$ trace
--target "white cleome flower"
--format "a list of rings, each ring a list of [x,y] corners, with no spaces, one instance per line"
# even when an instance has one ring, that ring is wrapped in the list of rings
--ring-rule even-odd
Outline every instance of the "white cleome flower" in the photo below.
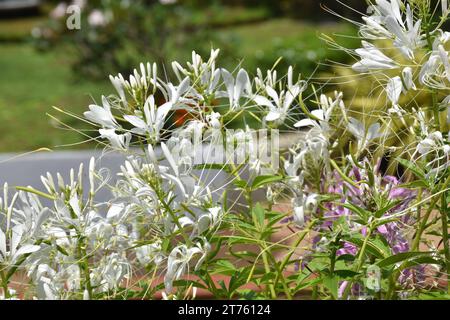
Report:
[[[251,85],[249,77],[247,73],[244,69],[240,69],[235,79],[231,73],[225,69],[221,69],[221,74],[225,84],[226,91],[218,92],[218,97],[227,97],[229,100],[229,106],[231,111],[235,111],[241,109],[240,99],[243,97],[248,97],[251,93]]]
[[[32,253],[38,251],[40,248],[40,246],[28,243],[26,243],[26,236],[25,231],[23,226],[17,225],[6,231],[6,234],[0,227],[0,264],[5,265],[9,265],[14,266],[18,259],[24,255]],[[7,244],[9,244],[9,250]]]
[[[398,105],[401,93],[402,93],[403,87],[402,79],[398,76],[389,80],[386,89],[387,96],[390,101],[392,105],[396,106]]]
[[[114,129],[100,129],[99,132],[100,133],[100,137],[108,140],[112,148],[124,151],[128,150],[131,139],[131,134],[129,133],[121,134],[117,134]]]
[[[182,275],[184,275],[193,261],[195,256],[200,256],[196,261],[194,269],[196,270],[200,267],[208,252],[210,247],[210,246],[207,242],[204,246],[200,243],[196,243],[196,245],[192,247],[188,247],[184,244],[178,246],[173,249],[169,255],[167,263],[167,271],[164,278],[165,288],[166,286],[166,292],[170,293],[172,290],[173,281],[180,279]]]
[[[317,210],[318,206],[318,201],[319,197],[318,194],[313,193],[306,196],[302,195],[293,199],[293,217],[294,223],[300,227],[304,225],[305,219],[305,215],[312,214]]]
[[[362,17],[366,24],[360,27],[360,34],[367,39],[393,39],[394,46],[406,57],[411,60],[414,60],[415,56],[414,54],[417,49],[422,47],[427,44],[421,32],[421,20],[414,21],[414,13],[409,5],[405,5],[402,0],[376,0],[374,5],[370,6],[369,10],[373,15],[366,17]]]
[[[146,101],[144,105],[144,111],[138,115],[125,115],[124,119],[133,125],[134,127],[131,132],[139,135],[148,136],[154,142],[158,142],[160,137],[160,132],[164,126],[166,121],[167,116],[172,107],[172,103],[167,102],[162,105],[158,107],[155,104],[155,100],[153,95],[150,95]]]
[[[364,124],[360,121],[354,118],[350,117],[348,125],[348,129],[355,137],[358,141],[358,150],[362,151],[367,147],[372,140],[382,137],[385,134],[380,130],[382,126],[378,123],[372,124],[367,131]]]
[[[106,97],[104,95],[102,98],[102,106],[94,105],[89,106],[90,111],[84,112],[84,116],[89,120],[95,123],[100,125],[104,128],[112,129],[118,127],[118,124],[115,119],[111,111],[111,107]]]
[[[294,124],[294,127],[298,128],[309,127],[314,127],[319,130],[320,130],[322,135],[329,137],[331,130],[329,123],[334,112],[338,107],[344,116],[346,115],[345,107],[343,99],[343,92],[335,92],[335,100],[323,94],[320,97],[319,105],[319,109],[313,110],[310,112],[314,119],[307,118],[301,120]]]
[[[262,95],[258,95],[253,98],[254,102],[261,106],[267,107],[269,112],[264,119],[267,122],[274,122],[278,124],[282,123],[286,120],[289,111],[296,98],[306,89],[306,84],[304,83],[299,84],[288,87],[286,91],[282,90],[279,94],[271,86],[266,86],[265,91],[267,95],[270,99]]]
[[[366,41],[362,41],[363,48],[357,49],[356,52],[361,58],[361,61],[355,63],[352,67],[355,71],[360,72],[368,72],[372,70],[394,69],[399,66],[391,59],[384,54],[376,47],[372,44]]]

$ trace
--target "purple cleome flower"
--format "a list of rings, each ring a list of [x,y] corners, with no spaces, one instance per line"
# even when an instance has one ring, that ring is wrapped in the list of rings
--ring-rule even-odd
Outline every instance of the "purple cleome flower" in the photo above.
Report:
[[[384,214],[386,217],[405,210],[416,197],[416,192],[406,188],[400,187],[400,180],[393,176],[383,176],[375,169],[374,176],[375,178],[373,187],[368,185],[369,178],[367,172],[355,166],[351,171],[349,177],[353,179],[357,187],[343,180],[337,172],[334,173],[334,183],[328,186],[326,190],[328,194],[335,194],[341,196],[340,201],[342,204],[347,203],[369,210],[374,207],[373,202],[374,192],[385,197],[385,200],[398,201],[397,205]],[[325,240],[332,229],[333,224],[339,217],[346,217],[351,231],[366,236],[367,232],[367,228],[355,223],[352,219],[355,214],[345,207],[334,202],[322,203],[326,211],[322,212],[323,222],[317,229],[320,234],[313,239],[310,255],[314,252],[323,251],[322,247]],[[406,235],[408,227],[412,225],[415,221],[413,216],[406,214],[400,217],[397,221],[390,222],[377,228],[373,235],[381,235],[389,245],[392,255],[410,251],[410,245],[409,240]],[[399,279],[401,286],[405,288],[423,281],[424,277],[424,266],[417,266],[403,271]],[[342,247],[336,251],[336,256],[347,255],[357,255],[358,251],[358,246],[348,242],[343,242]],[[355,282],[352,286],[352,296],[362,296],[364,293],[364,285]],[[342,293],[348,284],[347,280],[340,283],[339,293]],[[311,257],[302,262],[302,267]]]

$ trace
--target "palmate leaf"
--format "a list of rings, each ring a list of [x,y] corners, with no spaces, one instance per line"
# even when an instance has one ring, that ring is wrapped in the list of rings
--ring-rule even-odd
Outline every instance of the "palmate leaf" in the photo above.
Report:
[[[258,230],[258,229],[255,225],[248,223],[244,221],[238,220],[240,221],[235,222],[235,227],[241,230],[246,232],[246,233],[250,232],[250,233],[259,231]]]
[[[378,262],[377,265],[381,268],[389,267],[397,263],[409,260],[420,257],[428,257],[433,253],[431,252],[404,252],[386,258]]]
[[[229,289],[230,295],[229,297],[231,298],[234,292],[244,285],[247,284],[247,278],[250,272],[250,269],[251,268],[247,267],[240,270],[235,272],[235,273],[231,278],[229,284]]]
[[[257,259],[258,258],[258,254],[254,252],[246,250],[240,251],[233,251],[233,249],[231,248],[229,248],[229,253],[233,256],[239,259],[241,259],[249,261],[253,261]]]
[[[262,277],[257,280],[257,283],[262,284],[266,283],[270,283],[271,281],[276,279],[277,275],[275,272],[267,272],[263,274]]]
[[[266,212],[267,226],[268,227],[270,227],[274,225],[284,218],[286,218],[287,214],[285,213],[270,212]]]
[[[174,287],[187,287],[192,286],[197,288],[206,289],[207,289],[207,287],[198,281],[182,279],[178,280],[175,280],[173,283]]]
[[[222,244],[222,243],[224,240],[224,238],[220,237],[216,237],[211,240],[211,244],[215,243],[214,250],[212,250],[210,254],[209,254],[207,259],[208,261],[214,259],[220,251]]]
[[[215,262],[215,267],[213,272],[211,273],[213,274],[217,274],[232,275],[236,272],[236,268],[230,261],[223,259],[222,259]]]
[[[322,283],[323,279],[321,278],[315,278],[309,281],[303,281],[306,279],[304,279],[294,288],[293,292],[297,292],[313,286]]]

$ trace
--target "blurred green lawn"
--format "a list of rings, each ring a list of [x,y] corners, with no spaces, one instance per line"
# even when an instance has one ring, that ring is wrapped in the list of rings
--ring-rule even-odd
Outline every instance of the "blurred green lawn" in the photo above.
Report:
[[[282,57],[281,65],[278,66],[279,70],[285,72],[288,65],[293,65],[296,71],[306,76],[310,76],[315,70],[318,65],[327,60],[336,61],[345,61],[350,58],[346,53],[328,48],[327,45],[320,37],[324,34],[336,38],[340,44],[348,48],[355,47],[359,41],[355,38],[356,30],[352,25],[345,23],[324,23],[318,24],[310,23],[284,18],[280,18],[254,24],[244,25],[227,29],[222,33],[234,35],[239,39],[239,56],[243,58],[243,66],[254,72],[257,66],[264,70],[264,68],[271,68],[273,64],[278,58]]]
[[[67,57],[59,50],[46,53],[39,52],[27,41],[20,42],[8,41],[7,37],[18,38],[29,33],[38,19],[0,20],[0,152],[27,151],[43,147],[53,148],[59,145],[76,143],[85,140],[82,136],[76,133],[58,128],[45,113],[57,114],[51,106],[57,106],[80,115],[94,100],[99,101],[102,94],[106,95],[112,92],[112,88],[106,80],[107,74],[104,82],[94,82],[74,77]],[[240,38],[236,56],[243,57],[243,66],[248,67],[252,73],[257,65],[274,63],[275,59],[271,50],[282,43],[285,47],[296,49],[291,54],[306,56],[298,61],[306,61],[297,67],[301,70],[308,63],[314,64],[315,60],[329,56],[322,42],[317,38],[320,33],[328,34],[349,32],[349,26],[340,24],[316,25],[287,19],[277,19],[261,22],[241,25],[219,30],[225,35]],[[61,119],[71,126],[80,127],[80,121],[60,114]],[[88,144],[80,144],[76,148],[92,146]],[[290,54],[281,49],[280,54]]]
[[[27,44],[0,44],[0,100],[0,152],[19,151],[31,150],[42,147],[52,147],[59,144],[72,143],[82,140],[78,134],[69,131],[58,129],[53,125],[46,113],[50,112],[55,113],[51,106],[58,106],[72,112],[81,113],[94,98],[98,100],[102,93],[107,94],[111,91],[108,83],[95,83],[88,81],[75,82],[67,59],[56,52],[47,54],[37,53],[32,46]],[[76,125],[71,117],[61,117],[66,123]]]

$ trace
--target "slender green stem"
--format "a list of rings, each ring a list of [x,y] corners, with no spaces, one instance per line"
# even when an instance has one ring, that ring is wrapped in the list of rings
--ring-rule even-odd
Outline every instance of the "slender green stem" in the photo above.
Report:
[[[417,251],[419,247],[423,232],[426,230],[427,223],[431,214],[437,203],[440,197],[437,197],[430,205],[427,211],[423,217],[415,236],[413,243],[411,247],[411,251]],[[395,292],[395,287],[399,276],[405,265],[405,261],[396,271],[394,271],[390,278],[389,283],[389,288],[386,297],[388,299],[392,299]]]
[[[20,191],[24,191],[26,192],[35,194],[42,197],[46,198],[50,200],[54,200],[57,199],[53,196],[35,189],[30,187],[25,187],[17,186],[16,189]]]
[[[419,248],[423,233],[427,228],[429,226],[428,221],[430,216],[432,212],[436,207],[437,204],[441,198],[436,196],[428,208],[420,223],[415,236],[411,249],[412,252],[417,251]],[[387,299],[392,299],[395,292],[394,292],[398,277],[400,276],[401,270],[403,270],[407,262],[403,262],[397,270],[393,273],[391,277],[388,291],[386,295]],[[446,190],[450,183],[450,175],[440,188],[437,190]],[[446,192],[443,193],[446,194]]]
[[[355,270],[355,272],[359,272],[362,267],[364,263],[364,259],[366,251],[367,246],[372,233],[372,227],[369,227],[365,238],[362,246],[359,252],[357,263]],[[352,281],[349,281],[348,284],[345,289],[343,295],[343,299],[346,301],[351,291],[352,283]]]
[[[318,289],[319,289],[318,285],[314,285],[313,287],[312,296],[312,300],[317,300],[318,296]]]
[[[441,211],[442,231],[442,238],[444,246],[444,254],[446,267],[447,279],[447,291],[450,295],[450,251],[449,242],[448,227],[447,210],[448,212],[447,204],[446,195],[447,197],[447,192],[442,193],[441,207]]]
[[[219,295],[214,281],[211,277],[210,273],[206,271],[205,274],[206,279],[203,279],[203,280],[207,286],[209,292],[213,293],[214,296],[218,297]],[[227,298],[231,298],[233,297],[229,297]]]
[[[77,253],[78,265],[81,275],[82,275],[80,280],[81,284],[81,288],[85,287],[84,288],[88,293],[88,298],[91,299],[92,297],[92,287],[90,279],[90,274],[88,258],[84,245],[85,245],[83,236],[79,235],[78,236]]]
[[[271,272],[266,250],[262,252],[262,257],[264,265],[264,268],[266,273],[270,273]],[[268,286],[271,296],[272,299],[276,299],[277,298],[274,285],[273,283],[269,283]]]
[[[292,256],[297,248],[303,240],[310,230],[310,229],[315,222],[314,220],[309,227],[305,230],[304,229],[302,233],[295,242],[290,252],[283,259],[279,269],[280,269],[274,281],[274,285],[276,286],[278,282],[283,276],[281,273],[289,262]]]
[[[288,300],[292,300],[292,295],[290,291],[290,289],[283,275],[283,268],[281,268],[278,264],[278,263],[271,253],[269,247],[265,246],[265,251],[268,251],[268,256],[276,270],[277,276],[276,274],[276,279],[279,279],[280,282],[283,287],[284,292]],[[274,280],[273,284],[275,288],[276,286],[276,282]]]
[[[439,197],[436,197],[432,202],[429,207],[425,215],[422,220],[418,230],[417,231],[412,247],[411,251],[416,251],[419,247],[423,232],[425,231],[430,216],[432,212],[435,208],[437,204],[440,199]],[[442,190],[446,190],[450,183],[450,175],[441,187],[438,189]]]
[[[5,299],[9,299],[10,298],[8,286],[8,281],[4,273],[4,271],[2,271],[1,270],[0,275],[2,282],[2,288],[4,293],[4,297]]]

